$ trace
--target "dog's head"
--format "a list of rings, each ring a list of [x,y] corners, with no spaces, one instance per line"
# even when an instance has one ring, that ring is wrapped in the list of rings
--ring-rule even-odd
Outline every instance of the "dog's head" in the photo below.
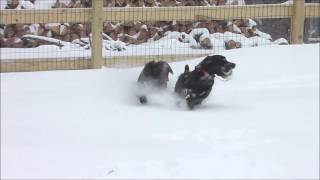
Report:
[[[143,83],[145,82],[152,83],[155,85],[162,87],[162,86],[166,87],[166,84],[169,79],[168,77],[169,73],[173,74],[173,72],[170,66],[167,62],[163,61],[157,61],[159,62],[153,61],[151,61],[146,64],[145,64],[144,68],[141,73],[138,79],[138,82]]]
[[[221,77],[223,80],[227,80],[231,77],[233,69],[236,67],[236,64],[231,62],[228,62],[226,58],[223,56],[219,55],[216,55],[212,56],[208,56],[201,62],[195,68],[201,71],[204,71],[208,73],[212,76],[214,77],[215,76]]]

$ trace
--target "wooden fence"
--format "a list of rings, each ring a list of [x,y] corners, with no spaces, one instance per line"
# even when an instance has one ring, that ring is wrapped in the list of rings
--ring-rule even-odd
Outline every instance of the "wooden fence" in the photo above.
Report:
[[[303,44],[304,22],[306,17],[311,18],[320,17],[320,3],[305,3],[301,0],[294,0],[294,4],[272,4],[236,6],[223,6],[211,7],[206,6],[166,7],[127,7],[103,8],[103,0],[93,0],[92,8],[85,8],[71,9],[67,8],[59,9],[37,10],[1,10],[0,15],[0,24],[26,24],[45,23],[82,22],[91,23],[92,35],[92,52],[91,61],[83,63],[78,66],[65,60],[65,67],[53,67],[49,68],[50,64],[50,60],[46,61],[48,67],[43,70],[60,69],[100,68],[103,64],[102,49],[102,38],[101,33],[103,32],[102,25],[104,21],[116,22],[119,21],[123,22],[136,21],[171,21],[175,20],[179,21],[202,20],[225,20],[250,18],[254,19],[273,18],[292,18],[292,36],[291,43],[296,44]],[[19,71],[19,66],[15,65],[16,70],[11,70],[7,67],[13,66],[13,64],[1,62],[1,72],[15,71]],[[42,70],[41,68],[47,65],[41,65],[40,61],[35,62],[30,62],[29,65],[23,67],[28,68],[32,67],[32,70]],[[165,59],[169,61],[175,59],[170,57]],[[26,70],[20,67],[22,72]],[[63,62],[62,58],[60,61]]]

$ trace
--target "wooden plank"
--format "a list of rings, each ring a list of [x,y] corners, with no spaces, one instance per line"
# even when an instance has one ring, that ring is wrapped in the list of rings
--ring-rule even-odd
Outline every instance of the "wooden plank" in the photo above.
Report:
[[[115,22],[119,21],[123,22],[136,21],[169,21],[174,20],[183,21],[187,21],[199,19],[208,20],[210,19],[215,20],[225,20],[247,18],[288,18],[292,16],[292,5],[273,4],[275,5],[256,5],[234,6],[225,6],[213,7],[203,6],[167,7],[129,7],[105,8],[103,17],[105,21]]]
[[[101,16],[102,18],[103,10],[103,1],[101,0],[94,0],[92,3],[92,8],[93,10],[91,27],[92,31],[92,41],[91,43],[92,47],[91,49],[92,51],[91,68],[101,68],[102,62],[102,42],[103,22]]]
[[[27,59],[15,61],[14,62],[7,60],[1,60],[0,67],[0,71],[1,73],[8,72],[24,72],[39,71],[60,70],[71,70],[84,69],[88,69],[90,66],[90,60],[80,59],[60,59],[49,58],[45,59]]]
[[[45,23],[62,23],[66,22],[71,23],[79,23],[90,22],[91,15],[90,17],[91,8],[59,8],[59,9],[37,10],[1,10],[0,13],[0,24],[22,24]]]
[[[61,59],[48,58],[44,59],[27,59],[15,61],[9,60],[1,60],[0,67],[0,73],[11,72],[25,72],[38,71],[61,70],[70,70],[87,69],[91,67],[90,60],[81,58],[69,59]],[[143,66],[147,62],[153,60],[157,60],[157,61],[161,60],[169,62],[183,61],[191,59],[208,55],[209,54],[184,54],[182,55],[164,55],[136,56],[132,56],[124,57],[120,56],[116,57],[110,57],[103,59],[103,66],[111,68],[125,68]]]
[[[314,18],[316,17],[320,18],[320,3],[305,3],[305,16],[308,17]]]
[[[199,6],[194,7],[190,6],[182,7],[121,7],[104,8],[103,20],[108,21],[166,21],[177,20],[186,21],[198,19],[207,19],[224,20],[244,18],[286,18],[292,16],[292,5],[272,4],[274,5],[256,5],[234,6],[221,6],[217,7]],[[41,23],[84,22],[91,22],[91,8],[58,8],[60,9],[36,10],[1,10],[0,15],[0,24],[22,24]],[[311,11],[307,10],[307,12],[312,12],[311,15],[317,16],[318,14],[311,10],[315,7],[309,6],[308,7]]]
[[[304,27],[305,13],[304,0],[294,0],[293,7],[292,27],[292,43],[295,44],[302,44],[303,42]]]

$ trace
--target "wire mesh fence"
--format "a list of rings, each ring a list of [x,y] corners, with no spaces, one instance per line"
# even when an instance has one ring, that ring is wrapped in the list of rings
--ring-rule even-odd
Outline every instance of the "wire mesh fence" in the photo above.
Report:
[[[86,47],[79,46],[75,40],[83,38],[84,41],[88,41],[91,26],[88,22],[88,13],[70,8],[68,12],[68,16],[61,16],[64,12],[61,10],[52,11],[54,8],[63,7],[60,3],[60,7],[57,2],[47,0],[37,1],[7,1],[1,0],[1,7],[2,13],[0,34],[1,46],[1,72],[22,71],[50,70],[61,69],[78,69],[89,68],[90,50],[86,50]]]
[[[304,1],[300,0],[265,1],[261,0],[201,0],[197,1],[183,0],[178,1],[164,0],[60,0],[0,0],[1,15],[0,32],[1,72],[35,71],[42,70],[77,69],[106,66],[111,67],[127,67],[138,66],[152,60],[160,60],[171,61],[184,60],[211,54],[218,54],[225,50],[261,46],[279,45],[302,42],[309,43],[320,42],[319,23],[320,12],[319,0]]]
[[[304,32],[304,36],[303,36],[305,44],[306,43],[319,43],[320,41],[320,16],[319,18],[320,9],[315,5],[319,5],[320,1],[320,0],[306,0],[306,5],[305,10],[306,14],[305,17]],[[317,16],[313,16],[316,14],[317,14]],[[314,3],[315,4],[310,4],[310,3]]]

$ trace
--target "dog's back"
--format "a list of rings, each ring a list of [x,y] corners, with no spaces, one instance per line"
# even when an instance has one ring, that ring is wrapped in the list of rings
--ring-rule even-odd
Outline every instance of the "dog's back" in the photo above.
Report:
[[[214,78],[210,75],[207,73],[196,68],[196,69],[190,72],[188,64],[187,66],[186,64],[184,73],[181,74],[178,79],[175,87],[175,91],[180,97],[185,98],[190,109],[194,107],[194,105],[200,104],[210,93],[214,82]]]
[[[142,71],[139,76],[138,81],[138,82],[143,84],[145,83],[149,83],[152,85],[160,87],[165,87],[167,86],[167,82],[169,79],[168,77],[169,73],[173,73],[173,72],[170,66],[167,62],[163,61],[157,61],[159,62],[151,61],[146,64],[145,65]]]

